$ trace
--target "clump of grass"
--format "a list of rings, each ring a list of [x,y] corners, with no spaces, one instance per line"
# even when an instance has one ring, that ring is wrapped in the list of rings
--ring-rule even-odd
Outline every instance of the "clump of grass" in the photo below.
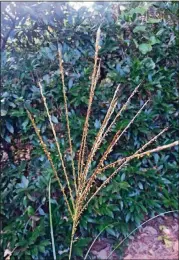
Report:
[[[67,133],[71,158],[71,165],[73,176],[70,176],[66,169],[61,150],[60,144],[58,140],[48,107],[41,83],[39,82],[40,91],[44,105],[49,121],[55,141],[58,153],[58,157],[61,162],[63,172],[66,182],[67,189],[65,190],[62,185],[61,176],[59,176],[55,167],[50,153],[46,145],[43,140],[39,130],[31,113],[27,110],[28,115],[31,121],[35,131],[39,139],[41,145],[50,163],[54,173],[54,175],[57,180],[73,223],[71,236],[71,240],[69,254],[69,259],[71,259],[74,237],[82,214],[92,199],[98,194],[101,189],[107,185],[118,172],[132,160],[136,158],[139,159],[147,155],[158,152],[162,150],[170,148],[179,144],[179,140],[169,144],[157,147],[155,149],[144,151],[148,146],[159,138],[168,128],[163,129],[159,134],[155,136],[132,155],[113,162],[104,166],[106,160],[119,140],[124,134],[147,105],[150,100],[147,100],[144,104],[133,117],[123,131],[118,130],[109,144],[108,147],[100,159],[98,164],[90,175],[89,171],[91,164],[96,153],[114,125],[128,106],[136,92],[140,89],[141,83],[136,87],[129,97],[126,102],[118,112],[110,124],[109,123],[117,106],[118,98],[118,92],[120,88],[120,85],[117,86],[107,112],[89,154],[85,154],[86,149],[90,115],[96,87],[100,74],[100,60],[98,56],[100,45],[99,47],[100,35],[100,27],[97,32],[96,38],[94,62],[93,73],[92,72],[91,82],[88,105],[82,136],[81,143],[77,165],[79,166],[75,170],[75,163],[73,157],[73,146],[71,136],[68,114],[68,109],[63,66],[62,54],[59,49],[59,70],[61,75],[63,96],[65,109],[65,113],[67,129]],[[92,187],[95,187],[95,181],[99,174],[100,174],[110,168],[114,169],[110,176],[92,193]]]

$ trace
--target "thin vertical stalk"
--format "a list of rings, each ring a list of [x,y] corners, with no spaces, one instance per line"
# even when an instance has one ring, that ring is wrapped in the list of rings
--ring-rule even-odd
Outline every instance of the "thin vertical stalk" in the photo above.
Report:
[[[63,158],[60,147],[60,143],[58,141],[55,129],[53,123],[51,119],[51,117],[48,107],[45,96],[44,97],[42,86],[39,81],[40,92],[43,100],[43,101],[48,117],[51,127],[55,140],[55,141],[57,148],[58,152],[62,165],[63,170],[67,183],[67,184],[70,194],[71,199],[73,207],[74,210],[74,199],[72,194],[72,190],[70,186],[69,180],[65,166]]]
[[[82,199],[84,200],[89,192],[95,179],[97,175],[100,171],[100,169],[103,165],[104,161],[108,158],[107,157],[111,152],[116,143],[118,142],[121,137],[126,131],[134,121],[136,118],[142,111],[149,101],[149,100],[144,103],[144,104],[135,115],[131,120],[129,123],[122,132],[119,129],[113,138],[112,142],[110,144],[100,160],[100,161],[91,177],[90,177],[88,182],[81,196]]]
[[[53,256],[54,260],[58,259],[57,258],[56,255],[55,244],[54,240],[53,225],[52,215],[51,202],[51,178],[50,178],[48,190],[49,207],[49,211],[50,225],[50,230],[51,236],[52,246]]]
[[[134,90],[129,97],[125,103],[122,107],[117,114],[114,119],[108,127],[101,139],[101,143],[110,131],[112,127],[116,122],[116,121],[120,116],[123,111],[125,111],[130,102],[132,98],[138,90],[142,83],[140,83]]]
[[[118,90],[119,90],[120,86],[119,84],[116,89],[107,112],[102,124],[98,133],[96,137],[92,148],[87,160],[86,166],[85,166],[83,174],[83,180],[86,181],[87,174],[91,163],[95,154],[95,153],[99,147],[101,142],[101,138],[110,119],[117,105],[117,99],[119,98],[116,98]]]
[[[104,124],[103,126],[103,123],[98,133],[98,135],[93,146],[91,150],[91,152],[88,158],[88,159],[84,172],[85,178],[87,174],[90,164],[95,154],[95,153],[100,146],[102,142],[115,123],[118,118],[125,109],[126,109],[130,102],[132,97],[133,97],[138,90],[141,84],[141,82],[134,90],[129,97],[125,103],[115,117],[111,124],[110,124],[104,134],[104,131],[108,122],[111,117],[112,114],[114,110],[110,114],[110,109],[113,105],[114,97],[116,96],[119,86],[117,88],[114,94],[113,101],[112,99],[110,107],[103,122]],[[116,104],[117,106],[117,103]]]
[[[59,177],[58,178],[58,174],[55,167],[49,151],[48,151],[47,147],[42,138],[40,134],[40,130],[38,129],[34,119],[31,114],[28,110],[26,110],[29,118],[36,133],[39,139],[39,141],[43,149],[43,150],[47,157],[49,161],[54,174],[59,185],[63,195],[65,201],[67,205],[67,207],[72,218],[73,220],[73,216],[72,211],[69,204],[65,191]]]
[[[97,71],[97,66],[99,47],[100,33],[100,29],[99,27],[97,33],[96,38],[95,51],[94,64],[92,76],[91,83],[89,99],[87,113],[83,130],[82,138],[81,143],[79,154],[78,169],[78,175],[79,177],[82,172],[84,160],[84,156],[86,145],[86,140],[88,132],[89,123],[89,119],[91,111],[92,101],[93,103],[94,92],[97,82],[97,78],[99,74],[100,70],[100,66],[99,66]]]
[[[74,215],[73,222],[72,230],[70,243],[69,258],[69,260],[70,260],[72,255],[72,251],[74,239],[74,237],[78,223],[77,216],[78,211],[78,207],[76,207]]]
[[[68,109],[66,93],[65,87],[64,72],[63,66],[62,55],[60,49],[59,50],[59,66],[62,82],[62,87],[63,95],[65,110],[65,114],[67,127],[67,131],[69,143],[71,159],[72,167],[73,176],[74,180],[74,184],[76,193],[77,193],[77,183],[75,169],[73,155],[73,150],[71,136],[69,120],[68,113]]]
[[[78,181],[79,185],[78,194],[81,193],[85,179],[85,176],[83,171],[84,161],[84,157],[86,144],[87,134],[86,135],[83,140],[83,137],[82,140],[83,146],[82,144],[83,150],[82,148],[80,156],[81,160],[79,158],[79,165],[80,169],[79,170]],[[94,85],[95,83],[95,87],[96,86],[100,71],[100,63],[99,63],[96,77],[95,81]]]

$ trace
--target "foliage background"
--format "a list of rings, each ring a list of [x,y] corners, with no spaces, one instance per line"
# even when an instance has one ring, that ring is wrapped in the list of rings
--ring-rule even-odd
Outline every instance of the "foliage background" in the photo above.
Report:
[[[1,132],[2,160],[1,195],[3,203],[1,208],[2,230],[2,255],[5,249],[15,250],[12,259],[52,259],[52,252],[50,235],[47,188],[50,177],[52,173],[48,161],[44,155],[24,109],[25,105],[35,115],[37,124],[41,130],[44,139],[48,143],[56,165],[60,166],[56,156],[56,152],[37,84],[38,78],[43,79],[43,83],[50,110],[53,111],[53,120],[64,151],[65,159],[68,163],[68,147],[65,141],[66,135],[62,91],[58,68],[57,49],[57,40],[62,48],[64,61],[72,137],[76,160],[87,106],[90,79],[93,63],[94,45],[97,28],[101,25],[102,34],[101,41],[100,57],[102,62],[101,75],[96,91],[90,124],[88,147],[90,149],[116,86],[120,82],[122,87],[118,108],[122,105],[135,86],[144,80],[140,90],[133,100],[128,110],[123,114],[113,130],[123,129],[140,106],[150,97],[151,102],[114,149],[107,162],[130,154],[165,127],[169,125],[169,129],[154,145],[165,144],[177,140],[178,116],[178,42],[178,2],[150,3],[122,3],[126,7],[125,11],[120,11],[120,4],[114,3],[94,3],[93,15],[89,9],[82,7],[77,10],[67,3],[50,2],[38,3],[22,3],[1,3],[2,10],[1,75],[3,88],[1,94]],[[150,216],[163,211],[178,208],[178,188],[177,147],[169,151],[165,151],[132,163],[122,170],[109,186],[102,190],[97,198],[93,200],[84,214],[78,232],[79,239],[74,246],[74,258],[82,256],[89,242],[108,224],[114,224],[104,232],[104,236],[108,236],[115,243],[143,220],[146,215]],[[70,221],[56,182],[54,181],[51,201],[52,205],[56,248],[58,252],[58,260],[66,257],[70,239]],[[106,141],[95,158],[94,166],[107,147],[108,142]],[[96,185],[106,178],[101,175]]]

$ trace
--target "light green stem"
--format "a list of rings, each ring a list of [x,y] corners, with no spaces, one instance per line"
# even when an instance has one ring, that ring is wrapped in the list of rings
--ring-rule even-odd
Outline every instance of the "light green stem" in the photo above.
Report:
[[[49,186],[49,195],[48,193],[49,197],[49,210],[50,226],[51,238],[52,244],[53,256],[54,260],[58,259],[56,257],[55,243],[54,241],[53,226],[52,216],[51,203],[51,179],[50,177]]]

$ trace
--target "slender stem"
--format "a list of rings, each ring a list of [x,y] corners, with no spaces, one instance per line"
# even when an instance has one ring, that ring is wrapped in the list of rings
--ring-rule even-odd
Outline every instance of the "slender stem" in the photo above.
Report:
[[[98,133],[96,137],[92,149],[91,147],[91,151],[88,157],[86,165],[84,169],[83,175],[84,180],[86,180],[86,177],[91,163],[95,154],[95,153],[99,147],[101,143],[101,138],[109,121],[109,120],[115,109],[117,105],[117,99],[119,98],[116,98],[117,93],[120,87],[120,85],[118,85],[116,89],[113,97],[105,117]]]
[[[45,96],[44,97],[42,86],[39,81],[40,92],[43,100],[43,101],[48,117],[51,127],[55,140],[55,141],[57,148],[58,152],[62,165],[63,170],[67,183],[67,184],[70,194],[71,199],[73,207],[74,210],[74,201],[72,193],[72,190],[70,186],[69,180],[65,166],[63,158],[60,147],[60,143],[58,141],[55,129],[53,123],[51,119],[51,117],[48,107]]]
[[[49,209],[50,225],[50,230],[51,234],[52,246],[53,256],[54,260],[56,260],[56,255],[55,244],[54,240],[53,225],[52,215],[51,204],[51,179],[50,177],[49,186],[49,195],[48,193],[49,197]]]
[[[99,147],[102,142],[115,123],[116,121],[124,110],[126,109],[130,102],[132,98],[138,90],[142,83],[140,83],[134,90],[129,97],[125,103],[117,114],[112,122],[108,127],[103,136],[103,133],[108,122],[115,108],[114,106],[113,111],[111,111],[111,108],[115,105],[112,103],[116,100],[114,100],[119,89],[120,85],[117,87],[112,100],[109,108],[106,115],[102,125],[99,132],[97,136],[94,144],[90,154],[89,157],[88,161],[92,161],[93,157],[94,156],[96,151]],[[87,168],[86,170],[88,170]],[[117,106],[117,103],[116,104]]]
[[[40,134],[40,130],[38,129],[34,119],[31,114],[28,110],[26,110],[29,118],[39,139],[41,145],[49,161],[52,168],[54,174],[59,185],[62,192],[63,196],[68,208],[70,214],[73,220],[73,215],[67,198],[66,194],[60,179],[58,176],[58,174],[55,167],[49,151],[48,151],[47,147],[42,138]]]
[[[74,184],[76,193],[77,195],[77,183],[75,169],[74,161],[73,157],[73,151],[71,135],[69,120],[68,113],[68,107],[67,102],[66,91],[64,77],[64,73],[62,57],[61,51],[59,49],[59,66],[61,75],[62,83],[62,87],[63,95],[65,110],[65,114],[67,127],[67,131],[69,143],[71,157],[72,169],[73,176],[74,180]]]
[[[163,134],[164,132],[168,130],[168,126],[167,128],[163,129],[159,134],[155,136],[149,141],[134,153],[135,154],[141,153],[141,152],[153,142],[157,140],[159,136]],[[127,159],[129,157],[125,157],[125,158],[120,159],[112,163],[107,165],[101,169],[101,173],[102,172],[108,169],[113,167],[113,168],[117,165],[119,165]]]
[[[86,178],[84,171],[83,172],[84,160],[85,151],[86,145],[87,133],[86,131],[86,136],[83,136],[82,139],[81,148],[82,148],[80,153],[79,154],[79,164],[78,181],[79,187],[78,192],[78,196],[81,193],[84,187],[85,183],[85,176]],[[100,64],[99,64],[96,77],[94,85],[96,85],[100,70]],[[88,132],[88,128],[87,126],[87,130]],[[85,126],[84,127],[85,129]]]
[[[70,247],[69,256],[69,260],[71,260],[72,250],[73,245],[73,241],[74,235],[71,235]]]
[[[84,200],[87,196],[90,190],[93,185],[95,179],[98,173],[100,173],[101,165],[102,167],[104,162],[107,158],[107,157],[110,153],[115,145],[121,137],[126,131],[134,121],[136,118],[141,112],[147,104],[150,101],[148,100],[139,110],[132,119],[122,132],[119,129],[117,132],[114,137],[112,141],[105,152],[100,160],[100,161],[91,177],[89,179],[87,183],[86,187],[81,196],[82,200]]]
[[[101,141],[101,143],[110,131],[112,127],[116,122],[116,120],[120,117],[122,112],[125,111],[130,102],[132,98],[138,90],[142,83],[142,81],[134,90],[129,97],[125,103],[122,107],[117,114],[114,119],[108,127],[106,131],[102,137]]]
[[[86,140],[88,131],[90,112],[91,114],[91,108],[93,100],[95,87],[96,87],[98,76],[99,78],[100,68],[100,63],[97,70],[97,66],[99,47],[100,33],[100,29],[99,27],[97,33],[96,38],[95,51],[94,64],[92,76],[90,91],[89,98],[87,113],[83,130],[82,139],[79,153],[78,170],[78,175],[80,180],[80,174],[81,176],[84,160],[84,156],[86,145]]]
[[[77,217],[76,219],[77,215],[77,210],[76,208],[73,220],[73,223],[71,237],[70,245],[69,256],[69,260],[71,260],[73,245],[75,232],[76,232],[77,225],[78,221],[77,223]]]
[[[152,153],[156,152],[173,147],[179,145],[179,141],[174,141],[176,142],[170,143],[171,144],[161,146],[151,150],[149,150],[145,152],[137,154],[135,154],[129,157],[127,157],[127,159],[110,175],[101,185],[94,193],[83,207],[83,208],[80,213],[81,214],[87,207],[89,203],[97,194],[102,188],[106,186],[109,182],[121,169],[123,167],[130,161],[135,158],[141,158],[146,155],[148,155],[148,156]]]

